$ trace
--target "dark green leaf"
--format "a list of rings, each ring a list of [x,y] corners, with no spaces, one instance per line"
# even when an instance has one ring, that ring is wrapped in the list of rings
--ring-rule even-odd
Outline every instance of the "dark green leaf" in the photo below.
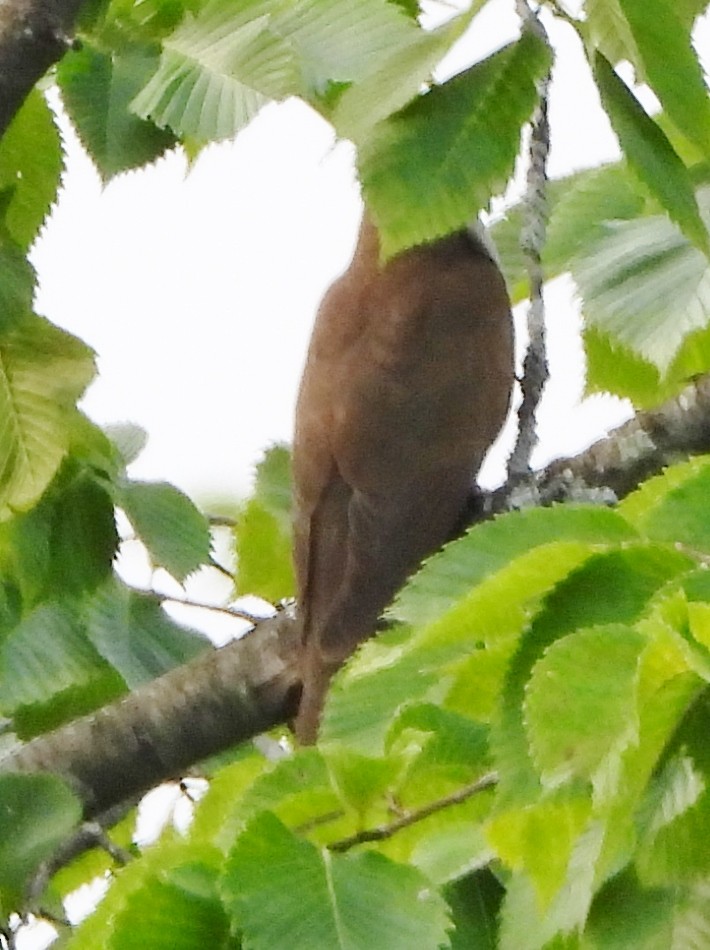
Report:
[[[85,148],[94,161],[104,183],[120,172],[146,164],[154,160],[175,144],[173,136],[129,112],[129,105],[157,65],[157,57],[152,51],[135,49],[120,56],[105,54],[85,43],[80,50],[73,51],[63,58],[58,69],[58,80],[65,107]]]
[[[135,687],[188,661],[208,647],[203,636],[179,627],[168,618],[155,598],[132,590],[117,581],[110,581],[101,588],[87,604],[87,635],[98,651],[120,674],[130,687]]]
[[[451,884],[444,890],[444,895],[451,908],[454,927],[451,936],[451,950],[498,950],[498,916],[504,889],[492,873],[485,869],[469,875]]]
[[[40,91],[36,89],[31,92],[0,141],[0,193],[9,190],[10,198],[4,212],[4,225],[11,236],[23,250],[27,250],[37,236],[51,205],[56,199],[63,163],[60,139],[53,115]]]
[[[278,946],[288,946],[290,950],[361,950],[410,950],[417,946],[434,948],[446,944],[449,921],[445,903],[421,874],[413,869],[393,862],[374,852],[333,855],[295,837],[272,814],[264,813],[251,823],[239,838],[227,861],[221,891],[235,927],[243,932],[245,943],[255,950],[270,950]]]
[[[0,775],[0,919],[21,908],[20,902],[28,879],[42,861],[51,857],[63,840],[68,837],[81,818],[81,805],[60,779],[51,775]]]
[[[173,869],[159,878],[151,878],[139,889],[130,894],[114,922],[110,950],[192,950],[205,947],[211,950],[227,950],[234,945],[229,938],[229,923],[216,891],[216,871],[211,867],[194,864]]]
[[[177,488],[165,482],[150,482],[126,481],[118,492],[117,502],[127,515],[140,539],[145,545],[155,564],[164,568],[178,580],[183,581],[187,575],[210,560],[211,537],[207,520],[190,499]]]
[[[696,201],[690,175],[660,127],[647,114],[632,92],[618,76],[606,58],[597,51],[594,61],[594,72],[601,98],[630,166],[688,238],[706,254],[710,256],[710,240]]]
[[[46,731],[69,718],[76,717],[112,699],[122,691],[124,684],[101,658],[88,640],[80,615],[68,605],[50,602],[36,608],[19,621],[0,648],[0,708],[3,713],[14,716],[16,731],[24,738]]]
[[[110,573],[112,562],[119,546],[115,522],[113,502],[106,489],[89,474],[82,473],[68,484],[55,503],[49,525],[49,574],[51,587],[61,596],[66,593],[75,594],[95,589]]]
[[[668,116],[687,137],[703,149],[706,156],[710,158],[710,98],[705,84],[701,65],[691,43],[689,24],[684,26],[676,0],[618,0],[629,24],[643,66],[644,76],[660,100]]]
[[[388,257],[409,246],[422,243],[464,226],[488,201],[491,195],[504,187],[518,153],[521,128],[532,112],[537,100],[536,82],[549,68],[548,48],[529,31],[519,40],[424,95],[377,126],[367,146],[360,150],[359,167],[367,204],[381,233],[383,255]]]

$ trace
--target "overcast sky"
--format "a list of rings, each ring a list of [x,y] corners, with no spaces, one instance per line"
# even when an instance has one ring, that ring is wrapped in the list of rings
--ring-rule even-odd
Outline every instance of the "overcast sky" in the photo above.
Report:
[[[100,376],[85,400],[86,411],[100,423],[134,421],[149,431],[149,446],[131,471],[137,477],[171,480],[200,500],[245,494],[259,453],[271,442],[290,439],[294,401],[308,337],[318,302],[328,285],[349,262],[359,221],[360,201],[349,143],[336,143],[329,125],[306,106],[295,100],[266,108],[235,142],[208,147],[189,174],[181,154],[171,154],[146,170],[121,175],[103,190],[94,168],[67,132],[68,167],[60,200],[33,255],[40,279],[38,310],[89,343],[98,352]],[[578,406],[583,376],[576,310],[568,281],[557,281],[549,293],[551,383],[541,416],[539,461],[577,451],[621,417],[619,405],[597,398]],[[571,30],[562,24],[552,34],[559,53],[551,106],[553,145],[550,172],[558,175],[617,156],[616,145],[584,67],[582,52]],[[441,76],[455,72],[508,41],[518,30],[512,0],[493,2],[442,67]],[[502,447],[486,473],[489,483],[502,475]]]

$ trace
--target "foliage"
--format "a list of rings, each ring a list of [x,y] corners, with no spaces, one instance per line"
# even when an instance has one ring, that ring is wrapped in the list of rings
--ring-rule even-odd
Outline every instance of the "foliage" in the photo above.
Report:
[[[93,915],[63,940],[67,947],[424,948],[691,948],[710,942],[710,691],[710,523],[707,516],[710,458],[678,464],[613,509],[573,506],[513,513],[481,525],[431,559],[403,590],[389,612],[389,630],[365,645],[339,675],[329,698],[319,746],[270,763],[251,747],[212,765],[210,787],[184,837],[171,832],[113,875],[108,893]],[[54,75],[66,111],[104,181],[182,146],[193,159],[206,144],[236,135],[267,102],[299,95],[355,145],[363,190],[389,254],[459,227],[504,189],[554,53],[534,30],[442,83],[432,70],[488,2],[479,0],[434,30],[422,29],[413,0],[106,0],[84,5],[76,47],[66,52]],[[213,563],[209,522],[177,488],[133,481],[126,470],[142,443],[135,429],[101,432],[76,407],[95,371],[89,348],[32,311],[36,277],[26,257],[58,192],[63,162],[60,134],[41,90],[35,89],[0,142],[0,712],[7,720],[3,744],[26,740],[98,707],[197,654],[205,640],[169,620],[154,592],[131,590],[111,569],[121,546],[113,511],[121,509],[152,562],[179,582]],[[551,182],[547,277],[571,272],[583,305],[589,388],[627,395],[639,406],[655,405],[710,368],[710,102],[691,37],[702,0],[588,0],[579,19],[549,0],[545,15],[563,17],[578,34],[624,159]],[[0,782],[0,925],[22,905],[37,871],[79,820],[77,801],[57,779],[2,775]],[[290,561],[288,452],[278,446],[260,464],[254,495],[240,507],[235,532],[237,592],[276,600],[294,593]],[[522,209],[513,205],[493,229],[513,298],[527,293],[518,242]],[[41,899],[44,908],[107,864],[93,856],[79,858],[56,875]],[[663,113],[650,115],[618,65],[625,59],[656,94]]]

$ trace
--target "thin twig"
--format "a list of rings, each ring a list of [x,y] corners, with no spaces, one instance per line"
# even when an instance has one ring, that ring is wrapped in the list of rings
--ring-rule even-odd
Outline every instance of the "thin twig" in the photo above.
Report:
[[[518,412],[518,437],[508,464],[509,481],[514,484],[531,482],[531,456],[537,442],[536,414],[545,384],[549,376],[546,352],[544,300],[543,296],[544,276],[541,260],[546,237],[547,211],[546,187],[547,179],[547,161],[550,143],[548,113],[548,90],[550,78],[549,74],[539,83],[539,102],[532,123],[525,203],[525,219],[520,238],[530,285],[530,299],[527,318],[529,339],[521,383],[522,399]],[[547,34],[537,15],[532,12],[526,0],[517,0],[516,7],[525,29],[533,31],[549,46]]]
[[[454,805],[460,804],[483,791],[495,786],[498,781],[497,773],[491,772],[472,783],[445,797],[404,815],[395,821],[372,829],[365,829],[355,834],[328,845],[328,849],[335,852],[343,852],[363,843],[386,840],[405,828],[410,826],[438,812]]]

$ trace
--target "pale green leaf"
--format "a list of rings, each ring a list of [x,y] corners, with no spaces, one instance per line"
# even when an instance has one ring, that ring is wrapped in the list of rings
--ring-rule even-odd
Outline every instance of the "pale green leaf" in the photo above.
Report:
[[[272,28],[296,53],[303,92],[309,98],[324,92],[329,82],[342,83],[357,82],[377,70],[378,66],[390,56],[392,51],[407,44],[422,33],[417,24],[393,3],[383,0],[353,0],[345,5],[339,0],[294,0],[289,3],[281,3],[272,18]]]
[[[687,381],[661,382],[658,369],[628,348],[622,345],[617,338],[589,326],[582,331],[587,363],[585,386],[587,395],[609,392],[622,398],[629,398],[636,408],[650,408],[675,394],[686,385]]]
[[[170,882],[170,878],[175,869],[181,869],[188,861],[191,866],[202,864],[209,868],[217,868],[222,857],[216,849],[182,841],[174,842],[169,840],[160,843],[145,851],[140,858],[115,871],[110,887],[95,911],[91,914],[71,933],[66,942],[67,950],[94,950],[113,947],[112,941],[118,920],[122,925],[122,939],[128,939],[125,928],[127,924],[124,913],[129,902],[145,888],[149,890],[155,881]],[[146,943],[141,943],[141,947],[147,947]]]
[[[530,509],[505,515],[475,527],[463,538],[449,545],[440,553],[430,558],[399,595],[388,614],[418,627],[437,619],[477,584],[505,566],[515,558],[541,545],[565,542],[606,545],[631,540],[637,535],[634,529],[613,510],[596,506],[564,506]]]
[[[498,813],[487,823],[486,836],[493,845],[498,856],[506,866],[518,872],[525,871],[533,884],[541,909],[547,909],[565,880],[573,849],[587,823],[590,813],[590,803],[587,797],[570,795],[540,801],[523,809],[507,810]]]
[[[363,79],[347,88],[338,99],[337,104],[330,117],[338,134],[364,146],[373,127],[379,122],[403,107],[419,93],[424,83],[431,81],[434,68],[470,23],[472,10],[465,15],[454,18],[443,26],[429,32],[419,31],[409,36],[406,43],[391,50],[382,64]]]
[[[621,80],[605,57],[597,51],[594,60],[594,74],[604,106],[630,166],[686,236],[706,254],[710,255],[710,240],[695,198],[692,181],[688,171],[660,127],[645,111],[629,87]]]
[[[153,124],[140,119],[129,111],[129,105],[157,65],[156,54],[149,50],[135,49],[119,57],[107,54],[84,43],[80,50],[70,52],[59,64],[57,77],[64,105],[84,146],[94,161],[104,183],[120,172],[146,164],[156,159],[175,143],[173,137]]]
[[[335,791],[322,755],[316,749],[301,749],[296,756],[288,756],[263,772],[243,795],[242,799],[235,799],[232,819],[227,823],[234,831],[242,829],[245,822],[263,811],[268,811],[290,827],[303,829],[315,840],[329,841],[353,833],[353,812],[347,812]],[[234,833],[229,845],[234,842]]]
[[[178,134],[204,143],[232,137],[255,116],[262,106],[272,98],[280,99],[300,91],[300,78],[294,53],[287,43],[271,31],[270,13],[280,5],[274,0],[250,1],[237,6],[226,0],[212,0],[194,16],[189,14],[173,34],[165,38],[159,69],[132,101],[131,107],[136,114]]]
[[[277,946],[288,946],[290,950],[359,950],[373,950],[409,950],[416,946],[435,948],[446,944],[449,922],[446,904],[421,874],[413,869],[390,861],[382,855],[368,851],[343,855],[331,854],[295,837],[272,814],[264,813],[252,822],[238,840],[227,862],[220,889],[235,927],[243,933],[246,945],[256,950],[270,950]]]
[[[383,255],[388,257],[409,246],[419,244],[464,226],[488,201],[491,195],[504,187],[518,154],[521,127],[529,118],[537,101],[536,82],[549,68],[548,48],[529,31],[520,39],[414,101],[403,110],[378,124],[369,142],[361,150],[358,164],[367,204],[381,234]]]
[[[234,945],[229,936],[229,922],[216,892],[216,871],[211,867],[195,863],[178,867],[159,877],[150,879],[140,888],[129,894],[124,905],[114,920],[111,939],[107,947],[113,950],[195,950],[208,947],[212,950],[227,950]]]
[[[662,474],[648,480],[622,502],[619,509],[625,518],[647,537],[653,540],[681,543],[700,552],[710,552],[710,520],[707,509],[707,494],[710,489],[710,456],[702,456],[673,466],[665,470]]]
[[[55,473],[67,449],[75,404],[94,375],[94,361],[92,352],[77,339],[38,317],[30,316],[0,339],[0,521],[13,511],[30,507],[44,490]]]
[[[499,950],[571,950],[578,948],[575,932],[581,930],[587,917],[595,889],[595,870],[604,836],[604,828],[602,822],[591,822],[587,830],[576,840],[570,857],[564,882],[548,907],[542,908],[536,889],[528,875],[519,873],[508,879],[500,917],[500,935]],[[545,861],[546,850],[538,858],[541,863]]]
[[[123,509],[140,539],[145,545],[155,564],[164,568],[179,581],[202,565],[209,562],[211,543],[209,525],[206,518],[186,495],[174,486],[165,482],[126,481],[119,489],[117,503]]]
[[[504,799],[528,801],[531,795],[536,795],[539,787],[539,777],[531,762],[528,737],[523,723],[522,710],[526,689],[533,667],[546,648],[559,639],[579,628],[618,623],[632,624],[642,615],[654,594],[666,583],[689,569],[693,564],[687,557],[661,546],[636,544],[593,555],[561,581],[548,595],[529,628],[524,634],[509,668],[500,706],[499,719],[494,723],[491,743],[500,775],[500,791]],[[589,689],[603,688],[606,669],[591,670]]]
[[[586,18],[586,28],[585,33],[594,49],[599,49],[610,62],[615,65],[624,59],[634,63],[639,63],[639,55],[627,20],[622,12],[619,0],[586,0],[584,7]]]
[[[655,216],[608,225],[606,238],[583,256],[578,256],[572,263],[572,273],[580,294],[587,327],[604,333],[639,357],[653,364],[661,375],[666,373],[688,335],[710,325],[710,265],[704,255],[687,242],[667,218]]]
[[[341,801],[358,814],[363,822],[369,810],[390,800],[407,764],[407,756],[391,756],[384,758],[376,758],[362,755],[349,749],[336,747],[327,752],[325,756],[332,783]]]
[[[99,589],[87,603],[86,616],[88,638],[97,650],[119,673],[130,687],[138,686],[193,658],[209,646],[203,636],[180,627],[168,618],[155,598],[130,589],[116,580],[112,580]]]
[[[59,846],[71,833],[81,819],[81,807],[79,802],[60,779],[49,774],[27,775],[7,775],[0,775],[0,920],[11,912],[22,910],[20,902],[29,878],[43,860],[50,858]]]
[[[42,94],[36,88],[29,95],[0,141],[0,191],[10,195],[4,214],[4,223],[9,233],[21,248],[26,250],[36,238],[48,212],[57,195],[63,164],[63,159],[60,138],[53,115]]]
[[[105,426],[104,431],[118,451],[124,466],[129,465],[139,457],[148,442],[148,434],[143,428],[133,423],[118,423]]]
[[[668,116],[685,135],[703,149],[706,156],[710,158],[710,100],[701,65],[691,43],[689,24],[685,27],[677,7],[677,0],[618,0],[630,27],[643,67],[643,78],[649,83],[660,100]]]
[[[625,747],[638,739],[635,689],[639,656],[646,643],[645,638],[631,628],[620,624],[575,632],[553,643],[534,667],[526,689],[524,716],[533,759],[545,783],[555,785],[575,777],[590,779],[607,758],[619,756]]]
[[[240,593],[257,595],[274,602],[295,592],[291,548],[291,473],[289,451],[283,446],[272,446],[257,467],[254,493],[240,511],[235,530],[237,565],[235,584]]]

